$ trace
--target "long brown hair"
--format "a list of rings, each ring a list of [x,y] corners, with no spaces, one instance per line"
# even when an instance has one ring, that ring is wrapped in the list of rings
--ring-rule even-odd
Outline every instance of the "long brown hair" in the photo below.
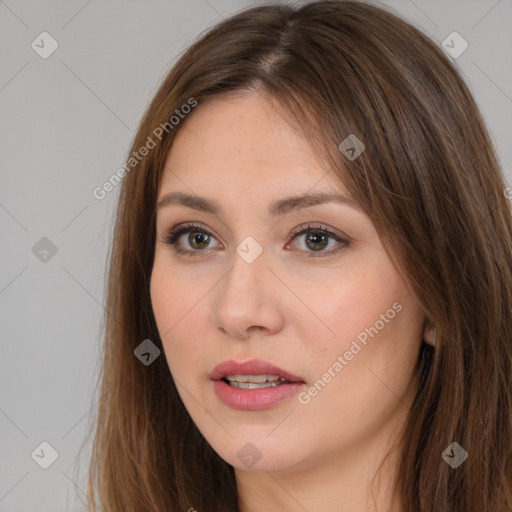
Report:
[[[216,454],[196,428],[179,397],[164,356],[146,366],[133,354],[138,345],[147,338],[163,351],[152,310],[149,289],[155,246],[155,205],[164,164],[175,135],[187,121],[186,117],[170,128],[169,117],[192,99],[198,103],[220,94],[240,90],[265,91],[290,117],[373,221],[382,242],[425,311],[425,324],[436,327],[437,339],[434,351],[423,344],[417,368],[420,386],[406,424],[396,490],[406,512],[503,512],[512,510],[512,219],[500,167],[484,122],[474,100],[450,59],[424,34],[385,8],[353,0],[321,0],[295,8],[285,5],[263,5],[240,12],[209,30],[183,54],[160,86],[140,124],[129,154],[148,144],[149,136],[157,145],[123,174],[110,259],[105,322],[104,356],[101,369],[98,414],[88,481],[88,508],[105,512],[174,511],[232,512],[239,510],[234,469]],[[468,458],[454,470],[441,455],[454,440],[468,452]],[[352,133],[365,144],[365,151],[353,161],[337,148]]]

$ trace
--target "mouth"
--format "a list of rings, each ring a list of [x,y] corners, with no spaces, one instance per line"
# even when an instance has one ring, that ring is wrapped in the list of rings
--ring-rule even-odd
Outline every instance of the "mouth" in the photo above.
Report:
[[[216,395],[224,403],[234,409],[261,409],[271,407],[297,393],[305,384],[305,380],[266,361],[258,360],[251,360],[244,363],[230,360],[217,365],[210,375]]]
[[[228,360],[218,364],[210,374],[211,380],[225,380],[229,383],[237,382],[242,383],[276,385],[287,383],[305,383],[303,379],[268,362],[256,359],[253,359],[245,362],[240,362],[233,360]]]
[[[285,384],[289,384],[292,382],[276,375],[270,375],[264,374],[262,375],[228,375],[224,378],[222,380],[232,387],[238,389],[258,389],[268,387],[272,387]]]

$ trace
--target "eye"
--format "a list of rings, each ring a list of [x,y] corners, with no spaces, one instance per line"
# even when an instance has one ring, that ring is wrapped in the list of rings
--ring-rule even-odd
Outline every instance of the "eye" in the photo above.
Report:
[[[302,248],[291,250],[304,253],[309,257],[320,257],[332,255],[348,245],[348,241],[321,224],[317,226],[309,224],[306,227],[300,226],[292,231],[289,236],[294,240],[300,237],[305,236]],[[212,240],[216,240],[206,228],[200,224],[188,223],[173,227],[170,231],[164,238],[164,243],[171,245],[176,253],[191,256],[201,256],[208,254],[206,250]],[[183,248],[179,242],[182,237],[190,248]],[[326,251],[324,249],[329,246],[329,242],[337,242],[332,244],[330,250]],[[288,248],[290,243],[285,246]]]
[[[326,227],[321,225],[314,225],[308,224],[306,227],[300,226],[294,229],[290,235],[294,240],[305,235],[303,247],[298,250],[305,252],[307,257],[323,257],[335,254],[336,253],[348,245],[348,241],[343,238]],[[330,245],[331,249],[328,251],[323,251],[332,241],[337,242]],[[309,248],[313,252],[308,252]],[[334,244],[335,248],[331,248]]]
[[[173,246],[175,252],[179,254],[185,254],[191,256],[197,256],[206,249],[210,241],[215,239],[206,228],[198,224],[188,223],[176,226],[165,236],[164,241],[166,243]],[[183,249],[178,242],[183,236],[190,248]],[[184,236],[184,235],[188,233],[187,237]]]

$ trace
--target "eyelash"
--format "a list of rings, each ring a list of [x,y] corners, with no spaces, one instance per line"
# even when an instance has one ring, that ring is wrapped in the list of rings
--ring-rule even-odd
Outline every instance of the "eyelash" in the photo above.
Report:
[[[172,246],[175,253],[186,255],[193,257],[202,256],[206,253],[206,250],[188,250],[178,247],[178,240],[183,234],[193,232],[198,232],[209,236],[215,238],[210,232],[201,225],[192,223],[185,223],[174,227],[165,235],[163,242]],[[309,252],[308,257],[323,257],[334,254],[350,244],[349,242],[331,231],[326,226],[316,226],[307,224],[307,227],[300,226],[292,231],[289,236],[294,239],[301,235],[311,232],[319,233],[327,235],[342,245],[328,251],[314,252]]]

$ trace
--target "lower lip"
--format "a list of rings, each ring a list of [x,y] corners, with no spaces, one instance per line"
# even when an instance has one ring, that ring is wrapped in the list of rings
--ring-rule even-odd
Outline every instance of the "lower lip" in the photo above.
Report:
[[[219,399],[227,405],[234,409],[255,410],[268,408],[273,406],[285,399],[295,395],[301,387],[305,385],[304,383],[293,383],[248,390],[249,389],[240,389],[234,388],[227,384],[222,380],[215,380],[213,383],[214,389]]]

